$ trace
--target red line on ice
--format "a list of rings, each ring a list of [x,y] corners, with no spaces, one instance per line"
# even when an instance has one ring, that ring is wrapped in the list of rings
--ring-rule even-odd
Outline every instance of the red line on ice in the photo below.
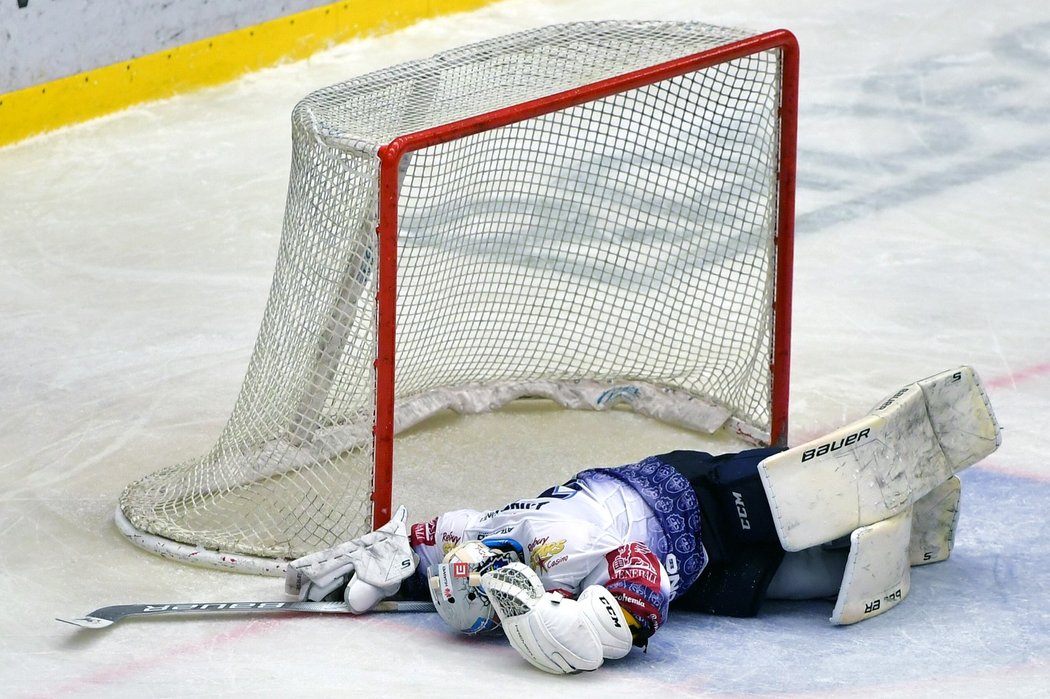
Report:
[[[1014,386],[1018,383],[1023,382],[1028,379],[1044,375],[1045,374],[1050,374],[1050,362],[1047,362],[1029,367],[1003,376],[997,377],[985,382],[987,386],[997,388]]]
[[[82,694],[87,688],[111,685],[133,676],[144,670],[163,666],[180,657],[200,653],[203,649],[223,645],[243,638],[269,633],[281,621],[276,618],[266,618],[244,623],[233,629],[208,638],[185,643],[152,655],[132,660],[70,681],[58,687],[49,689],[43,693],[32,697],[50,697],[73,694]]]
[[[190,641],[166,650],[76,678],[42,692],[29,695],[26,699],[72,695],[81,695],[93,688],[116,685],[147,671],[155,671],[170,665],[183,657],[189,657],[248,638],[265,636],[280,628],[283,622],[315,616],[307,613],[283,613],[279,615],[263,617],[242,622],[232,629],[207,638]],[[440,631],[417,627],[399,619],[405,616],[400,614],[384,614],[368,616],[371,625],[396,626],[401,634],[447,636]],[[100,631],[81,631],[82,634],[108,634],[114,630]],[[342,617],[347,623],[354,623],[355,617]],[[133,620],[124,623],[134,624]]]

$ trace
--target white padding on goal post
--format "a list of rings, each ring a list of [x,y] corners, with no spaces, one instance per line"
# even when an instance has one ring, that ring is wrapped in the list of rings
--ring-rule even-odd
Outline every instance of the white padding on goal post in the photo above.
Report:
[[[969,367],[959,367],[906,386],[882,402],[865,417],[819,439],[769,457],[758,466],[782,544],[787,551],[797,551],[842,537],[861,527],[885,520],[899,513],[962,470],[994,451],[999,443],[999,428],[977,374]]]
[[[910,587],[909,544],[912,520],[911,507],[893,517],[855,530],[850,537],[850,551],[836,604],[830,619],[832,623],[842,625],[852,624],[885,612],[907,598]]]

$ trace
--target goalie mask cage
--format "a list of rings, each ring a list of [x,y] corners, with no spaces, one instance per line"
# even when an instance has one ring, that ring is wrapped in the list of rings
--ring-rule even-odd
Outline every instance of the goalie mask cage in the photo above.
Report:
[[[216,446],[203,457],[161,470],[127,486],[117,510],[117,524],[133,542],[164,555],[252,572],[279,574],[285,561],[361,534],[390,518],[394,434],[440,410],[488,411],[519,397],[545,397],[571,408],[630,407],[640,413],[698,430],[731,429],[759,444],[786,438],[798,47],[787,30],[757,35],[695,23],[597,22],[554,26],[498,38],[357,78],[308,95],[293,111],[293,153],[285,220],[271,293],[240,395]]]

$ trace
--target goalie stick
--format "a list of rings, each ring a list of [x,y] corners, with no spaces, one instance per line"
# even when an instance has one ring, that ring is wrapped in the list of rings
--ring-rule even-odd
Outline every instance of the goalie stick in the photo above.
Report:
[[[105,628],[128,616],[149,616],[179,614],[228,613],[264,613],[287,612],[344,614],[352,613],[344,602],[281,601],[255,601],[251,602],[228,602],[114,605],[97,609],[82,617],[68,618],[56,618],[56,620],[82,628],[94,629]],[[434,612],[433,604],[425,601],[400,601],[389,600],[378,603],[370,612]]]

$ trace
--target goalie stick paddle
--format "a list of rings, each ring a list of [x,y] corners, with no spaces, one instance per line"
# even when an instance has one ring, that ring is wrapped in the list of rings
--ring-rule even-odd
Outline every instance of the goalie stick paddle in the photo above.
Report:
[[[72,618],[57,618],[56,620],[82,628],[94,629],[105,628],[129,616],[183,615],[213,613],[268,613],[285,612],[351,614],[349,608],[342,602],[282,601],[268,602],[226,602],[159,604],[137,604],[109,606],[95,610],[84,616]],[[423,601],[400,601],[389,600],[378,603],[370,612],[425,612],[434,611],[433,604]]]

